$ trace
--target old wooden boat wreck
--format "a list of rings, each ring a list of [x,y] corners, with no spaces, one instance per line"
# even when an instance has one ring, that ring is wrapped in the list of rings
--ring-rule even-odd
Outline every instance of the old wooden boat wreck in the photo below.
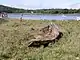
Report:
[[[54,24],[49,24],[51,25],[48,25],[40,29],[40,31],[36,37],[34,37],[36,38],[28,41],[28,45],[29,47],[32,46],[38,46],[47,44],[54,41],[58,38],[60,37],[61,33],[58,26]]]

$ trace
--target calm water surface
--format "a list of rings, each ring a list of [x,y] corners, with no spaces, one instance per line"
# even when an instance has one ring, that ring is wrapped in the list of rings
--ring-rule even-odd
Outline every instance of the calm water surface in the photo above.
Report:
[[[80,14],[55,14],[49,15],[51,14],[47,15],[49,14],[23,14],[23,19],[27,19],[40,20],[42,19],[45,20],[43,19],[48,20],[75,20],[80,18]],[[8,14],[8,17],[11,18],[15,18],[20,19],[21,15],[19,12],[18,14],[16,13],[12,14],[14,13],[10,14]]]

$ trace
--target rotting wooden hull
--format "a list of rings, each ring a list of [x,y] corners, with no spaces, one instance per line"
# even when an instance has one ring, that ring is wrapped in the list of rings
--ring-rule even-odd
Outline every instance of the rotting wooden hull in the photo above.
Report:
[[[53,25],[49,25],[41,29],[39,34],[35,37],[36,38],[29,41],[28,42],[28,46],[33,46],[44,45],[54,41],[58,38],[59,38],[61,32],[59,30],[57,26]]]

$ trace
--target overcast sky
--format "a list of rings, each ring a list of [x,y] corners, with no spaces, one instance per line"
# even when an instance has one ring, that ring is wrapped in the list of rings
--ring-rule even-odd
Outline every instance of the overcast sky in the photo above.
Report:
[[[31,9],[44,8],[79,8],[80,6],[80,0],[1,0],[0,3],[0,4],[14,7],[27,9]]]

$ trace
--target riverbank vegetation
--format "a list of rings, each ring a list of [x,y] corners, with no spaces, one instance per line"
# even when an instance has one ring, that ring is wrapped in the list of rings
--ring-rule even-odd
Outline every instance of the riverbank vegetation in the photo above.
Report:
[[[15,13],[34,13],[47,14],[67,14],[80,13],[80,9],[53,9],[55,8],[49,9],[42,9],[30,10],[22,9],[10,7],[5,6],[1,5],[0,6],[0,12]]]
[[[0,20],[0,60],[80,60],[80,21],[74,21],[76,20],[70,21],[72,20],[68,21],[63,21],[49,20],[51,21],[47,20],[23,20],[21,23],[19,20],[15,19],[11,19],[7,21],[6,22],[2,20],[1,22]],[[34,38],[35,33],[37,33],[39,29],[48,24],[50,24],[50,22],[57,24],[60,28],[60,30],[63,34],[62,38],[57,42],[55,44],[53,43],[54,44],[49,44],[47,47],[43,48],[43,46],[39,47],[40,48],[32,47],[27,47],[27,41],[28,41]]]

